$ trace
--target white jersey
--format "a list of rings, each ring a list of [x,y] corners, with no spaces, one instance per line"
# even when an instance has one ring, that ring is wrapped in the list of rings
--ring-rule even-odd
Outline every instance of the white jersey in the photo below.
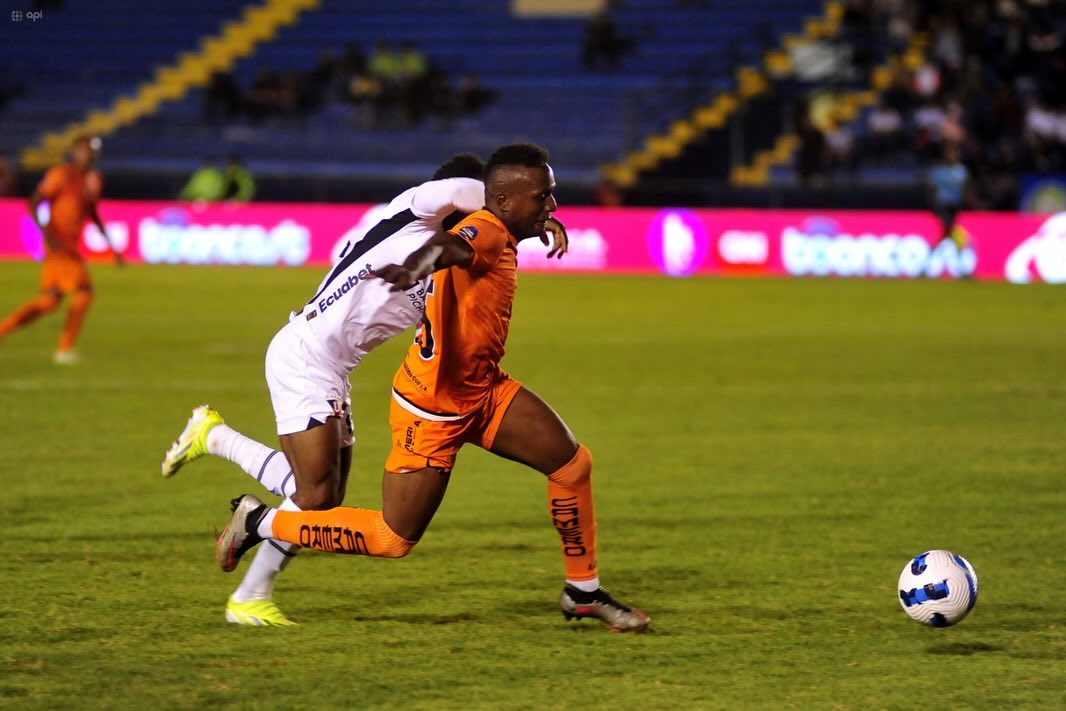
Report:
[[[380,221],[355,242],[349,241],[340,254],[338,261],[303,309],[292,316],[293,324],[308,345],[348,371],[354,369],[364,356],[386,340],[402,332],[419,321],[423,314],[429,277],[405,291],[392,291],[390,282],[367,276],[374,270],[389,264],[401,264],[413,252],[442,230],[445,219],[454,212],[472,213],[484,207],[484,187],[482,182],[468,178],[451,178],[424,183],[404,192],[392,200]]]

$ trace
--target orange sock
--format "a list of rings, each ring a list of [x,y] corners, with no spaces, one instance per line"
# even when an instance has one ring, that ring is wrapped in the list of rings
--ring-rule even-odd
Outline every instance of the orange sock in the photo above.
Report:
[[[42,294],[28,301],[0,322],[0,336],[5,336],[21,326],[29,323],[41,316],[55,309],[59,303],[57,298],[49,294]]]
[[[347,507],[338,507],[330,510],[318,511],[277,511],[272,524],[273,538],[321,551],[337,553],[390,558],[404,557],[416,543],[401,538],[385,522],[381,511]]]
[[[583,445],[579,445],[578,451],[568,463],[548,477],[548,504],[553,523],[561,539],[567,580],[578,581],[598,578],[596,555],[596,528],[591,479],[592,458],[589,450]]]
[[[72,295],[66,322],[60,337],[57,349],[59,351],[67,351],[73,349],[82,326],[86,314],[92,301],[93,296],[91,291],[79,290]]]

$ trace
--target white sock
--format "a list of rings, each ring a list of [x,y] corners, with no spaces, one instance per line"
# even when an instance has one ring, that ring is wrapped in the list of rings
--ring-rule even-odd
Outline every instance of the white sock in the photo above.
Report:
[[[207,447],[209,453],[223,458],[236,464],[275,495],[289,497],[295,492],[295,479],[292,469],[283,453],[247,437],[224,424],[220,424],[212,428],[207,434]]]
[[[566,579],[566,584],[578,589],[579,590],[585,592],[595,592],[600,586],[600,582],[598,577],[588,580],[578,581]]]
[[[278,510],[270,507],[258,524],[257,528],[257,532],[259,536],[267,540],[273,540],[272,524]],[[286,499],[285,502],[291,502],[291,499]],[[300,510],[298,507],[290,510]],[[294,508],[296,504],[291,504]],[[286,504],[283,501],[282,505]]]
[[[298,545],[266,537],[261,544],[244,578],[232,595],[233,599],[238,602],[253,600],[271,599],[276,576],[284,569],[300,549]],[[288,498],[278,507],[284,510],[297,511],[302,510]],[[275,510],[271,509],[267,516],[272,525]],[[262,536],[262,521],[259,528]],[[267,533],[271,533],[268,525]]]

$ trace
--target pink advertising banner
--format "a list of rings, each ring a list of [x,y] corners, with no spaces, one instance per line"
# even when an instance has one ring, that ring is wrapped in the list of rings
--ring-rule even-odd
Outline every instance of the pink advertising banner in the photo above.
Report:
[[[557,214],[569,228],[570,252],[561,260],[547,260],[546,249],[536,240],[525,240],[520,247],[520,266],[523,271],[654,273],[677,277],[696,275],[785,275],[810,277],[947,278],[970,276],[982,279],[1066,283],[1066,215],[1037,215],[1005,213],[961,213],[957,239],[938,243],[940,225],[930,213],[916,211],[901,212],[563,207]],[[254,203],[248,205],[159,202],[104,201],[99,209],[110,235],[129,261],[146,263],[282,266],[328,265],[350,240],[357,240],[383,216],[383,205],[347,205]],[[22,200],[0,200],[0,259],[41,259],[43,241]],[[85,226],[82,248],[90,259],[106,257],[107,246],[93,225]]]

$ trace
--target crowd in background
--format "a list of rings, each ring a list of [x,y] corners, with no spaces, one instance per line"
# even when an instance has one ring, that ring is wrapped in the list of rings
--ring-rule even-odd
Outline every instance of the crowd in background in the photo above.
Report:
[[[231,74],[219,72],[212,77],[205,93],[204,119],[215,125],[245,118],[253,123],[278,122],[302,119],[328,103],[345,103],[351,106],[350,123],[358,128],[384,125],[416,125],[430,115],[450,119],[477,112],[494,98],[494,92],[482,86],[476,74],[468,73],[455,80],[439,69],[413,42],[396,45],[380,40],[367,55],[357,43],[349,44],[343,52],[323,51],[316,66],[306,72],[287,70],[279,72],[269,67],[258,67],[249,86],[241,87]]]
[[[919,66],[909,68],[896,61],[891,81],[875,107],[863,113],[858,121],[828,121],[819,126],[800,116],[798,127],[803,142],[797,168],[806,183],[834,174],[845,175],[864,165],[935,164],[948,143],[955,147],[972,174],[974,188],[971,200],[975,207],[1004,208],[1016,206],[1016,175],[1028,172],[1066,172],[1066,4],[1052,0],[847,0],[842,35],[851,44],[856,65],[869,70],[878,60],[878,42],[889,55],[902,56],[916,31],[928,37]]]

